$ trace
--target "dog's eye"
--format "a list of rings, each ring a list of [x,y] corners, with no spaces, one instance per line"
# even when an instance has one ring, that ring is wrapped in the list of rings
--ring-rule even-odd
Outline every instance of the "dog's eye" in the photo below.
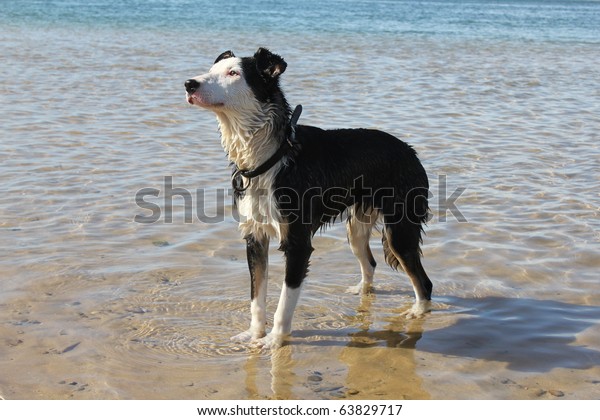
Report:
[[[229,76],[239,76],[240,73],[238,71],[234,70],[230,70],[228,73]]]

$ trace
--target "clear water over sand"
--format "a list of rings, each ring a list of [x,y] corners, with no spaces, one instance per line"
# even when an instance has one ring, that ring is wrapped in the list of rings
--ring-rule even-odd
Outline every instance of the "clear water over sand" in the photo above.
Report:
[[[374,399],[431,398],[598,398],[600,394],[600,145],[600,32],[599,2],[510,3],[462,2],[445,3],[381,2],[351,3],[336,20],[337,4],[306,6],[302,11],[258,1],[251,9],[207,4],[201,11],[180,0],[141,8],[141,2],[96,2],[94,7],[62,2],[41,9],[33,0],[17,8],[1,1],[2,82],[0,86],[0,396],[6,399],[129,398],[151,399],[346,398]],[[400,315],[414,301],[407,277],[384,266],[379,236],[371,240],[378,266],[374,294],[362,298],[344,292],[359,280],[359,268],[347,244],[342,223],[315,236],[311,271],[297,310],[291,344],[270,354],[229,343],[229,337],[247,328],[249,287],[244,244],[238,234],[229,199],[217,195],[229,186],[229,171],[213,115],[185,103],[183,81],[206,70],[224,49],[248,56],[263,45],[284,56],[289,66],[281,81],[290,103],[304,105],[301,123],[328,127],[374,127],[395,134],[415,146],[430,177],[434,217],[425,232],[424,265],[434,283],[433,312],[421,320],[407,320]],[[185,223],[182,197],[175,197],[173,213],[165,213],[163,193],[155,201],[164,210],[157,224],[135,223],[135,216],[149,213],[136,205],[135,194],[144,187],[165,191],[165,177],[171,177],[173,186],[193,192],[193,223]],[[274,313],[283,275],[282,258],[272,242],[268,310]],[[224,215],[219,223],[204,223],[220,210]],[[444,203],[455,203],[457,212],[444,211]]]

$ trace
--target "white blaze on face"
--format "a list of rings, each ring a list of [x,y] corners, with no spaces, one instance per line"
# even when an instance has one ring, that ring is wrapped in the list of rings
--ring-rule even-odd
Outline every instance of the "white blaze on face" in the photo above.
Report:
[[[208,73],[194,77],[200,84],[199,88],[187,98],[194,104],[221,112],[227,111],[221,108],[243,109],[250,105],[254,110],[256,100],[245,80],[241,64],[241,59],[236,57],[233,57],[221,60],[213,65]]]

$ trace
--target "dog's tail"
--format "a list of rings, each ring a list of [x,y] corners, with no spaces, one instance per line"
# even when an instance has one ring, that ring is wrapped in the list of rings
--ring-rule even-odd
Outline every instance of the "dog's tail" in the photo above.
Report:
[[[400,262],[397,257],[393,253],[389,243],[385,227],[382,231],[382,242],[385,259],[386,263],[394,270],[402,269]]]
[[[419,256],[421,252],[420,246],[422,242],[423,227],[427,222],[430,216],[430,212],[428,204],[428,187],[417,187],[410,190],[406,195],[406,199],[402,201],[395,201],[389,211],[384,214],[384,227],[382,230],[382,243],[386,262],[393,270],[403,270],[406,262],[400,261],[407,255],[415,255]],[[399,203],[403,204],[402,206],[396,205]],[[394,214],[391,208],[397,212]]]

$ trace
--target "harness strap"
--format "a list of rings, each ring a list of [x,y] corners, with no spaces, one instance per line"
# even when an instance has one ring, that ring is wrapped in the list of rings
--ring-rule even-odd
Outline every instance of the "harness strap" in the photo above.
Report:
[[[244,187],[242,176],[247,179],[251,179],[263,174],[273,167],[282,157],[286,155],[288,151],[294,148],[295,143],[296,125],[302,111],[302,105],[297,105],[293,112],[289,122],[289,131],[288,136],[275,153],[268,159],[256,168],[252,170],[247,169],[247,170],[237,168],[237,166],[234,167],[234,171],[232,175],[232,186],[235,192],[239,194],[243,193],[249,186]]]

